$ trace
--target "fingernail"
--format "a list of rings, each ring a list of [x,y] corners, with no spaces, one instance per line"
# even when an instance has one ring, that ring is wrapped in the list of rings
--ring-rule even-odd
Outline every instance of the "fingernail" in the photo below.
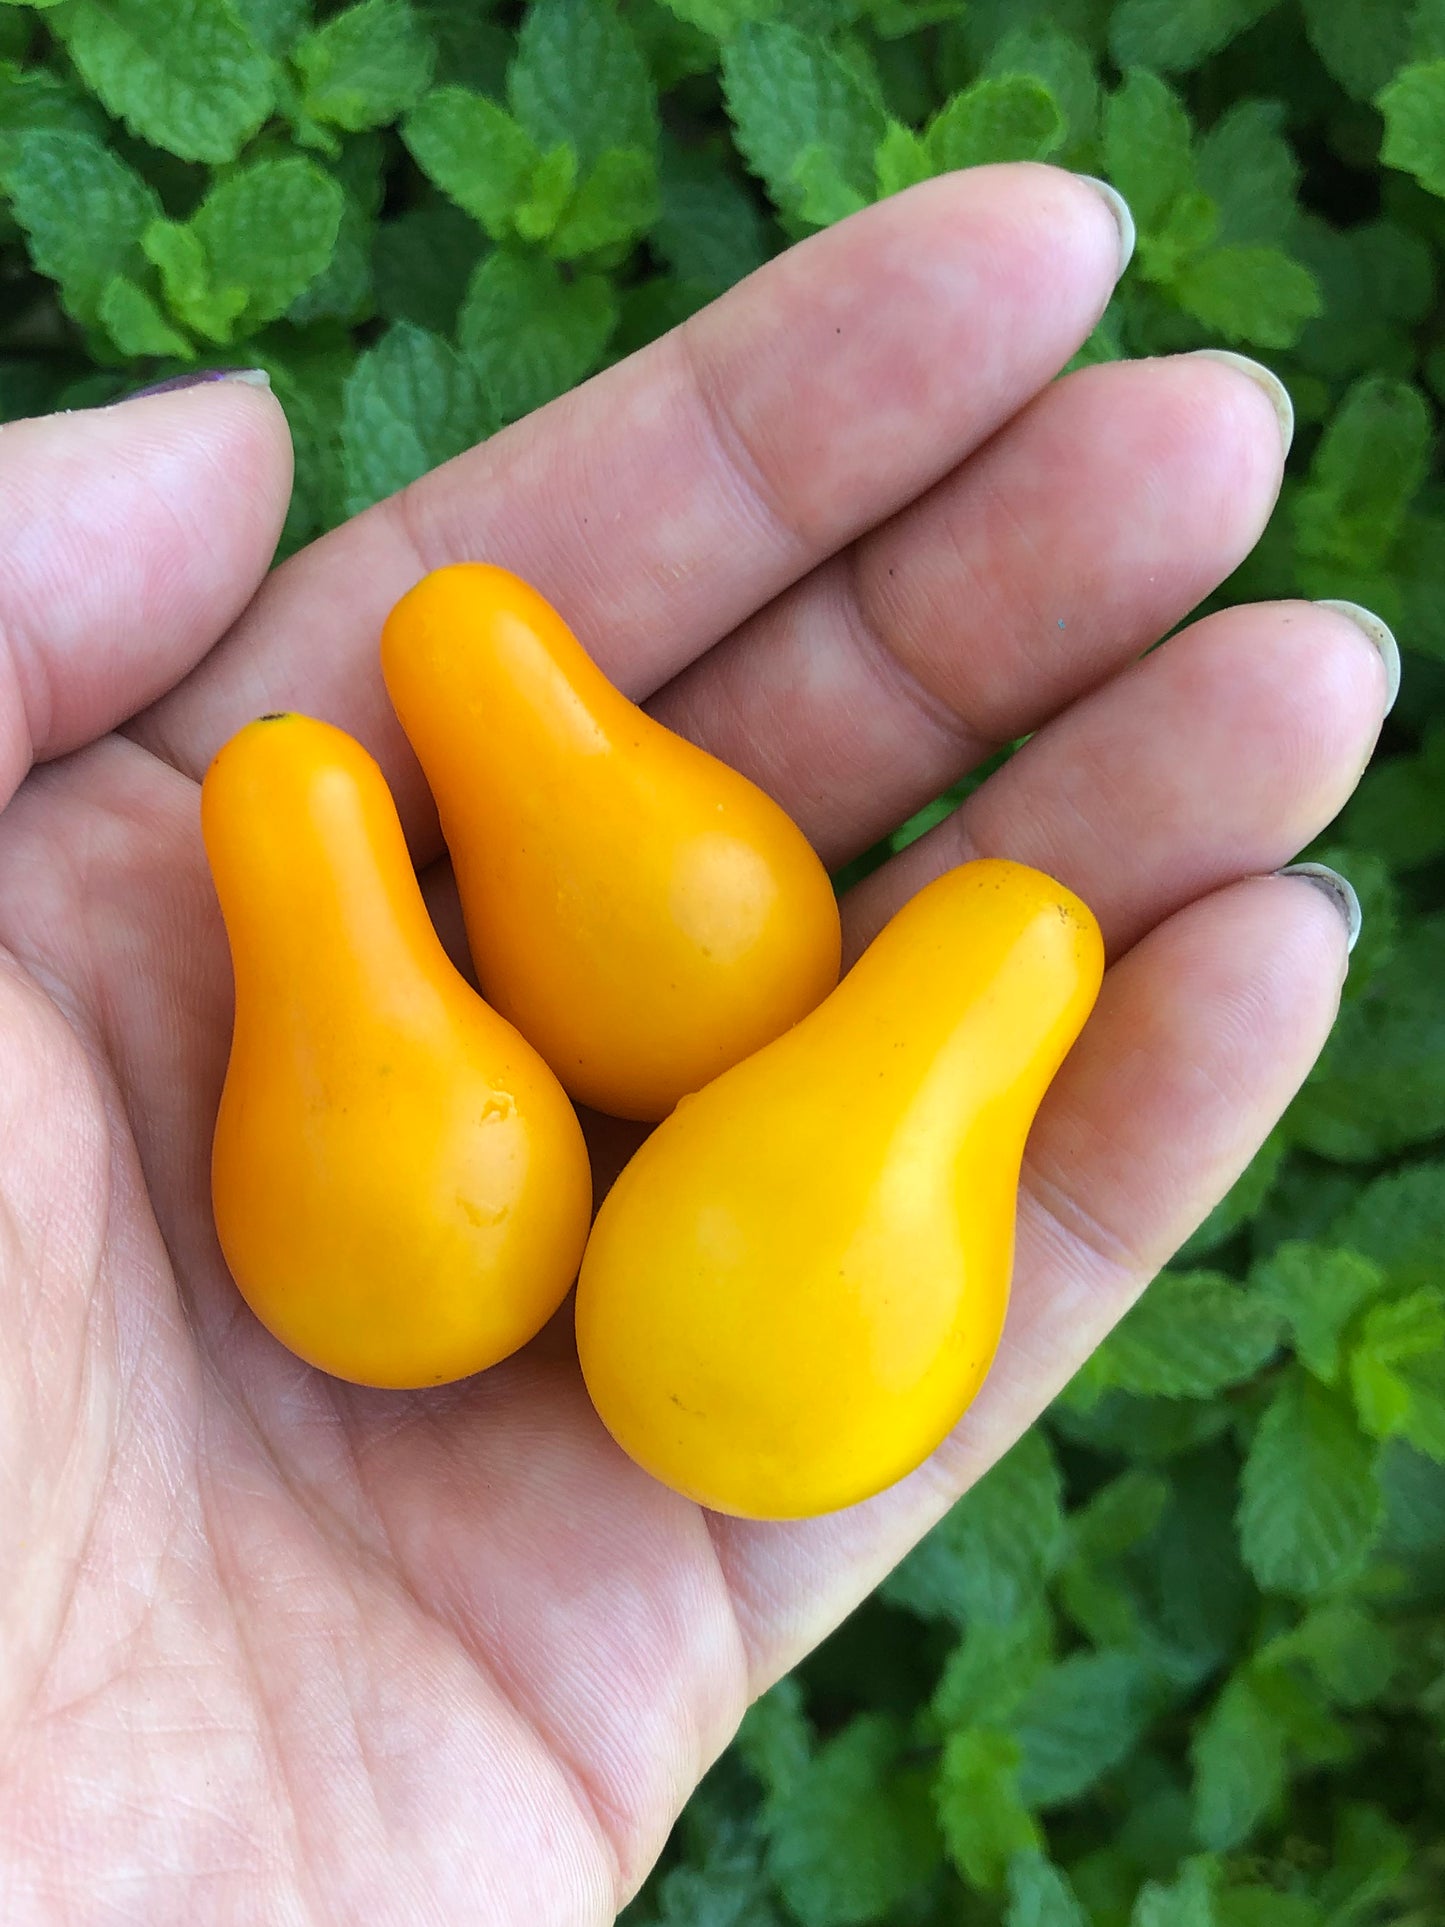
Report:
[[[1375,614],[1353,602],[1337,599],[1319,599],[1316,605],[1334,611],[1354,623],[1380,653],[1386,673],[1386,698],[1384,714],[1388,716],[1395,703],[1401,682],[1401,660],[1398,644],[1390,628]]]
[[[1118,274],[1122,276],[1134,253],[1136,238],[1135,223],[1127,201],[1112,185],[1097,177],[1077,175],[1078,179],[1095,189],[1104,200],[1117,226],[1119,235],[1119,261]]]
[[[269,374],[261,368],[242,368],[188,372],[142,388],[118,399],[122,401],[173,393],[201,386],[223,383],[234,383],[268,390],[271,386]]]
[[[1273,371],[1251,358],[1230,350],[1211,347],[1190,351],[1195,357],[1211,359],[1234,369],[1254,382],[1265,392],[1276,414],[1284,454],[1288,455],[1294,435],[1294,410],[1290,396],[1283,383]]]
[[[1362,924],[1361,906],[1354,888],[1343,875],[1323,864],[1305,862],[1287,866],[1275,873],[1280,877],[1299,876],[1329,896],[1344,920],[1347,928],[1347,951],[1352,952],[1358,940]]]

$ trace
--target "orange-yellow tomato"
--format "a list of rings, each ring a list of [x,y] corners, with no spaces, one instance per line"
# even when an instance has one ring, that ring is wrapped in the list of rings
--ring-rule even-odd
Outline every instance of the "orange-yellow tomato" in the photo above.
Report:
[[[592,1202],[587,1156],[575,1112],[544,1062],[455,972],[428,920],[392,799],[377,764],[344,732],[299,715],[283,715],[248,724],[219,752],[202,785],[202,828],[231,946],[236,988],[235,1030],[213,1147],[213,1203],[221,1247],[239,1288],[262,1323],[302,1358],[336,1376],[372,1386],[415,1387],[461,1378],[503,1358],[531,1337],[559,1305],[575,1276]]]
[[[1038,1103],[1094,1002],[1102,972],[1101,936],[1089,909],[1052,879],[1016,863],[981,860],[931,883],[893,918],[829,999],[786,1035],[683,1102],[638,1151],[599,1212],[582,1267],[576,1306],[578,1348],[589,1394],[613,1437],[639,1464],[681,1493],[721,1511],[766,1520],[835,1510],[884,1488],[921,1462],[953,1426],[980,1386],[998,1343],[1008,1296],[1021,1151]]]
[[[473,563],[434,571],[402,599],[384,627],[382,662],[390,697],[431,785],[455,869],[472,955],[486,997],[533,1043],[574,1097],[611,1115],[651,1120],[775,1037],[817,1004],[837,980],[840,943],[836,902],[825,871],[801,832],[771,799],[736,772],[655,722],[613,688],[542,595],[503,569]]]

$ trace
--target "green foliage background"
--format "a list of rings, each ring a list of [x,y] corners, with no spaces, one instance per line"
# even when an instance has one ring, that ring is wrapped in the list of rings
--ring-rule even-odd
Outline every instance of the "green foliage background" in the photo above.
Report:
[[[1040,1424],[814,1658],[756,1707],[627,1919],[637,1927],[993,1927],[1438,1927],[1445,1914],[1445,500],[1433,453],[1445,358],[1437,285],[1445,242],[1445,0],[625,0],[540,0],[519,9],[470,0],[0,0],[0,418],[94,403],[192,363],[265,366],[293,422],[299,475],[283,546],[290,549],[674,324],[798,236],[940,169],[1040,156],[1114,180],[1138,217],[1138,257],[1083,360],[1227,342],[1268,358],[1290,384],[1301,425],[1280,510],[1225,596],[1346,596],[1378,610],[1405,645],[1405,687],[1376,764],[1321,851],[1354,878],[1367,913],[1340,1025],[1315,1075],[1245,1178]]]

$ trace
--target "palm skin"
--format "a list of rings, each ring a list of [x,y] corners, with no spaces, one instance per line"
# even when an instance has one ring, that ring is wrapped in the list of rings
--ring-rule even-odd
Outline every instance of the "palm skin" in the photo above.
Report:
[[[929,183],[795,249],[685,329],[351,524],[260,583],[290,482],[284,421],[263,391],[225,383],[4,431],[0,491],[9,554],[0,603],[0,921],[0,1918],[17,1923],[605,1923],[646,1872],[681,1804],[754,1695],[835,1624],[1044,1405],[1244,1164],[1308,1068],[1330,1025],[1344,966],[1344,928],[1324,893],[1270,876],[1340,808],[1371,751],[1387,697],[1382,659],[1344,616],[1299,602],[1216,614],[1136,663],[1251,546],[1278,488],[1281,440],[1266,394],[1236,368],[1191,356],[1054,377],[1103,309],[1118,267],[1113,218],[1091,188],[1048,168],[1002,167]],[[1010,1329],[987,1389],[933,1461],[891,1493],[832,1518],[781,1528],[713,1518],[654,1484],[611,1446],[582,1393],[565,1314],[506,1366],[439,1393],[382,1395],[337,1384],[292,1360],[251,1320],[222,1267],[208,1213],[207,1148],[228,1045],[230,972],[198,835],[196,778],[229,730],[260,710],[298,706],[355,730],[384,761],[444,932],[457,921],[424,788],[387,711],[374,656],[381,617],[424,568],[474,555],[507,563],[554,598],[619,684],[770,788],[837,865],[1008,738],[1036,736],[961,812],[849,895],[844,916],[852,951],[919,883],[967,854],[1009,854],[1053,871],[1097,908],[1112,962],[1099,1008],[1041,1112],[1026,1164]]]

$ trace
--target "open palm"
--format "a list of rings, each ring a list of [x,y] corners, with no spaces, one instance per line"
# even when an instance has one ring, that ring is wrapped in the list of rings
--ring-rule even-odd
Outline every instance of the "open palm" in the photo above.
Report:
[[[1246,370],[1197,356],[1093,368],[1053,381],[1108,301],[1120,252],[1112,213],[1091,187],[1049,168],[1008,166],[932,182],[795,248],[682,330],[313,546],[260,586],[290,483],[284,420],[265,392],[229,382],[6,429],[0,440],[0,795],[0,1078],[0,1915],[7,1921],[605,1923],[644,1874],[684,1799],[756,1693],[828,1630],[1033,1417],[1242,1167],[1306,1071],[1332,1020],[1346,933],[1325,893],[1272,876],[1341,806],[1372,747],[1387,699],[1383,658],[1345,614],[1299,602],[1215,614],[1137,660],[1240,560],[1269,514],[1283,459],[1276,411]],[[582,1393],[565,1312],[527,1352],[472,1382],[419,1396],[357,1391],[300,1366],[251,1320],[220,1263],[206,1201],[209,1139],[228,1044],[230,972],[198,835],[197,777],[228,732],[259,711],[296,706],[358,733],[387,768],[443,929],[456,921],[426,791],[387,709],[375,657],[384,612],[426,568],[472,556],[502,562],[539,584],[623,688],[768,787],[838,866],[1009,739],[1034,739],[954,815],[848,896],[844,919],[853,951],[919,883],[968,854],[1007,854],[1056,873],[1098,910],[1112,962],[1098,1010],[1040,1114],[1024,1173],[1014,1305],[998,1367],[957,1434],[903,1486],[845,1514],[791,1528],[715,1519],[652,1483],[609,1443]]]

